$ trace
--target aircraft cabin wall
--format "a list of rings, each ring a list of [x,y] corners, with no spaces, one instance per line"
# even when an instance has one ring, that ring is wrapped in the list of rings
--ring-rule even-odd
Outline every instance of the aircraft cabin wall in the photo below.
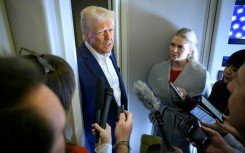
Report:
[[[122,2],[122,10],[121,14],[124,15],[121,22],[126,26],[122,28],[122,73],[124,81],[126,80],[126,84],[129,98],[129,110],[133,113],[134,121],[133,131],[131,138],[132,152],[139,152],[140,137],[143,133],[150,134],[152,125],[150,123],[148,115],[150,111],[144,107],[135,95],[133,91],[133,83],[138,80],[147,81],[148,76],[150,69],[154,64],[169,58],[169,46],[172,36],[176,30],[182,27],[187,27],[195,31],[198,40],[199,60],[210,72],[211,83],[214,83],[217,79],[217,72],[224,69],[221,65],[223,56],[228,56],[240,49],[244,48],[244,45],[232,45],[228,44],[228,37],[235,0],[226,1],[226,0],[182,0],[157,0],[153,1],[143,0],[130,0]]]
[[[151,125],[148,115],[151,112],[145,108],[135,95],[133,91],[133,83],[138,80],[141,80],[147,82],[148,75],[151,68],[154,64],[169,58],[169,47],[173,35],[179,28],[186,27],[192,29],[196,34],[198,41],[197,47],[199,52],[199,58],[200,62],[206,61],[202,57],[209,54],[209,50],[205,51],[209,44],[205,44],[207,39],[211,39],[212,27],[214,20],[214,16],[210,16],[211,12],[215,12],[215,8],[217,1],[209,0],[181,0],[183,1],[175,0],[155,0],[154,2],[146,0],[135,0],[131,1],[127,1],[127,18],[127,48],[121,51],[125,54],[127,61],[127,70],[122,66],[123,74],[127,73],[127,79],[129,102],[129,110],[133,112],[134,122],[133,131],[131,139],[132,148],[133,148],[132,152],[137,153],[139,150],[140,139],[142,134],[151,134],[152,123]]]
[[[151,124],[148,117],[149,111],[141,103],[135,95],[133,91],[133,83],[137,80],[147,81],[148,74],[152,65],[168,58],[169,44],[174,33],[178,29],[182,27],[187,27],[195,31],[198,39],[199,61],[205,65],[210,73],[211,82],[214,83],[217,77],[217,71],[225,69],[221,66],[222,56],[228,56],[237,50],[244,48],[243,45],[231,45],[227,43],[233,9],[236,0],[157,0],[153,1],[145,0],[115,0],[120,8],[119,15],[120,23],[119,37],[120,41],[118,58],[121,66],[123,79],[127,88],[129,103],[129,109],[133,114],[134,125],[131,140],[132,153],[139,153],[140,139],[142,134],[151,134]],[[81,40],[78,22],[79,18],[78,12],[84,7],[92,4],[90,0],[86,1],[80,1],[60,0],[44,0],[40,1],[36,0],[0,0],[0,11],[3,12],[0,16],[0,56],[14,55],[13,50],[17,53],[20,47],[25,47],[41,53],[52,53],[63,57],[71,64],[77,77],[77,69],[75,51]],[[73,136],[74,141],[82,145],[82,121],[80,109],[78,85],[74,97],[70,121],[75,124],[72,130],[77,134]],[[103,4],[93,0],[94,4],[109,6],[108,0]],[[82,3],[82,8],[78,3]]]

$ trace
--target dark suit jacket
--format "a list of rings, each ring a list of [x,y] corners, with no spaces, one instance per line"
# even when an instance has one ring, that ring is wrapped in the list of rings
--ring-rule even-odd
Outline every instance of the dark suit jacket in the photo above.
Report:
[[[89,152],[94,152],[95,144],[95,136],[91,133],[92,128],[92,124],[96,122],[96,113],[94,97],[95,91],[96,81],[98,77],[103,77],[105,85],[105,89],[106,88],[110,87],[109,83],[102,69],[97,61],[90,51],[89,51],[84,42],[80,45],[80,46],[77,51],[77,59],[79,78],[81,106],[84,123],[84,127],[86,140],[85,141],[86,148],[87,148],[91,151]],[[115,124],[117,121],[117,113],[118,107],[116,102],[114,98],[113,99],[110,106],[107,123],[111,126],[112,134],[112,141],[113,145],[115,143],[115,139],[114,134]],[[121,104],[124,105],[125,109],[127,109],[128,108],[126,91],[121,77],[119,68],[118,68],[115,56],[113,50],[110,59],[111,59],[115,69],[119,78],[120,87],[121,91]]]

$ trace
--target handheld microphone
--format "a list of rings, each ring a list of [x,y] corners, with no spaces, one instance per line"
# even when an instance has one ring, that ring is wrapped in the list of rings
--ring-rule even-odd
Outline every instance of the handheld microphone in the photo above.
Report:
[[[164,122],[160,114],[159,110],[161,109],[161,105],[159,100],[157,99],[152,91],[147,85],[147,84],[139,80],[134,83],[134,91],[137,96],[138,96],[139,100],[143,103],[145,107],[152,111],[154,111],[154,115],[157,121],[163,140],[168,151],[170,151],[174,152],[174,150],[175,150],[166,136],[166,132],[164,126]]]
[[[141,102],[142,102],[145,107],[152,111],[156,110],[160,110],[161,106],[159,101],[155,96],[153,92],[151,90],[147,85],[147,84],[139,80],[134,83],[134,91],[137,96]]]
[[[113,96],[113,90],[112,88],[108,88],[106,89],[105,90],[105,102],[103,111],[103,115],[101,121],[101,127],[105,129],[106,127],[107,118],[110,106],[111,101]]]
[[[103,77],[98,77],[96,81],[95,94],[95,99],[96,115],[96,123],[98,123],[101,127],[100,123],[101,117],[101,113],[103,109],[104,105],[104,82]],[[100,142],[99,141],[99,133],[100,132],[96,131],[96,143]]]
[[[175,150],[166,136],[166,131],[164,127],[164,122],[161,116],[159,111],[155,111],[154,114],[158,124],[160,132],[164,141],[165,145],[167,149],[167,151],[174,152],[175,152]]]

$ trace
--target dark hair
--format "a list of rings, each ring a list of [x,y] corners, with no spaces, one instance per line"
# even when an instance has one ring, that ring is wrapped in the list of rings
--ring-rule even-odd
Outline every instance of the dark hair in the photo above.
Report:
[[[34,108],[26,104],[25,97],[33,90],[39,87],[42,83],[43,78],[41,73],[37,69],[37,67],[27,60],[21,58],[11,57],[6,58],[0,58],[0,112],[0,150],[4,152],[13,153],[17,152],[34,153],[49,153],[53,144],[53,134],[52,127],[48,123],[48,121],[37,113]]]
[[[232,54],[227,61],[227,64],[230,65],[234,66],[236,69],[239,69],[241,65],[245,62],[245,49],[241,50],[240,50]]]
[[[69,64],[63,59],[60,57],[53,55],[44,54],[42,57],[46,60],[47,60],[49,64],[53,66],[55,69],[55,71],[47,74],[45,78],[45,82],[48,87],[51,88],[61,101],[62,105],[66,111],[68,111],[71,103],[75,87],[75,78],[73,70]]]
[[[53,131],[50,125],[47,120],[46,120],[38,114],[37,114],[35,110],[30,107],[26,107],[22,108],[12,109],[0,111],[0,120],[1,124],[0,129],[0,143],[1,151],[8,153],[14,153],[18,152],[29,153],[49,153],[51,150],[53,142]]]
[[[39,56],[48,62],[55,70],[47,73],[45,73],[42,64],[40,64],[36,57],[37,56],[31,55],[23,56],[33,61],[39,68],[40,72],[44,73],[43,74],[44,82],[58,97],[62,104],[63,108],[67,111],[68,111],[71,103],[75,87],[75,78],[73,70],[69,64],[63,59],[62,58],[55,55],[47,54],[43,54]]]
[[[17,58],[0,58],[0,100],[0,108],[12,106],[22,98],[30,90],[41,83],[42,81],[42,75],[38,70],[37,72],[36,67],[27,61]]]

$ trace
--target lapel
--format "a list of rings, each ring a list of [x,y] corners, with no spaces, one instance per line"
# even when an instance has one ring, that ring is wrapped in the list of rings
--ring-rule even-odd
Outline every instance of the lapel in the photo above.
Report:
[[[84,42],[83,42],[81,55],[85,60],[85,65],[88,69],[93,75],[95,78],[102,77],[103,77],[106,89],[108,87],[110,87],[109,82],[108,82],[106,77],[102,69],[99,64],[95,58],[86,46]]]
[[[81,51],[80,54],[81,58],[84,58],[85,64],[85,65],[91,73],[95,78],[102,76],[104,80],[105,85],[105,89],[106,88],[110,87],[109,83],[102,69],[97,61],[90,51],[89,51],[84,42],[83,43],[80,50]],[[119,79],[119,81],[122,97],[122,102],[125,106],[127,110],[127,100],[126,91],[124,86],[123,81],[121,77],[119,68],[118,68],[115,56],[113,51],[112,49],[112,53],[110,57],[110,58],[112,61],[114,67]]]

